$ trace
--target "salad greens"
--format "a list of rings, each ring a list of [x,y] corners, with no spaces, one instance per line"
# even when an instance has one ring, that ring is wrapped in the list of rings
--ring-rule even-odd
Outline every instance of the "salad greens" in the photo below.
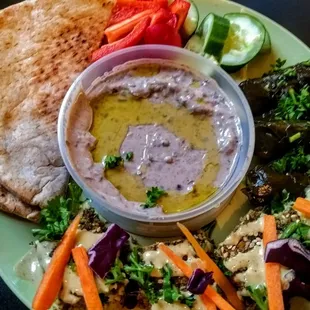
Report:
[[[58,196],[49,201],[46,207],[40,211],[40,222],[41,228],[35,229],[32,230],[34,236],[38,238],[39,241],[49,241],[60,240],[67,229],[72,219],[76,216],[81,207],[81,204],[85,201],[81,200],[82,190],[75,182],[70,182],[68,186],[68,190],[66,196]]]
[[[251,298],[256,302],[257,307],[261,310],[268,310],[268,306],[267,291],[265,286],[263,285],[259,285],[255,286],[249,286],[245,289],[247,289],[249,293]]]
[[[166,195],[166,191],[158,187],[153,187],[150,189],[148,189],[146,193],[147,197],[146,202],[140,206],[143,208],[151,208],[156,206],[158,200],[164,195]]]

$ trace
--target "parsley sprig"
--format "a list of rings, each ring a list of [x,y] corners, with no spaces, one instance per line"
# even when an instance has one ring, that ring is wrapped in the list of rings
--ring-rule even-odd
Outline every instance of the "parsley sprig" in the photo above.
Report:
[[[277,59],[276,60],[275,64],[272,64],[270,65],[271,69],[268,73],[268,74],[276,72],[281,70],[286,63],[286,60],[284,59],[279,58]]]
[[[80,209],[81,205],[84,201],[81,198],[82,190],[76,183],[72,182],[68,186],[68,193],[64,196],[58,196],[49,201],[46,207],[41,210],[40,215],[40,222],[41,228],[32,230],[33,235],[38,238],[39,241],[51,241],[60,240],[67,229],[71,221],[77,214]]]
[[[258,286],[252,285],[254,286],[250,286],[246,287],[246,288],[249,293],[251,298],[255,301],[256,304],[258,309],[263,310],[268,310],[268,306],[267,291],[265,286],[263,285],[256,285]]]
[[[104,165],[106,169],[113,169],[117,167],[122,166],[124,162],[124,160],[129,161],[131,161],[133,158],[133,152],[128,152],[124,153],[123,158],[122,156],[114,155],[108,155],[104,157]]]
[[[124,271],[128,274],[130,279],[137,282],[142,290],[143,290],[150,303],[153,304],[157,302],[159,298],[155,288],[155,284],[151,279],[150,275],[154,268],[154,265],[147,265],[142,262],[141,261],[137,248],[135,247],[132,251],[129,256],[129,264],[124,266]]]
[[[105,283],[108,285],[118,283],[122,283],[126,278],[126,276],[123,270],[123,266],[121,261],[118,257],[115,261],[114,265],[109,272],[105,280]]]
[[[155,207],[159,199],[163,196],[167,194],[164,190],[158,187],[150,187],[152,188],[148,189],[146,193],[147,197],[146,202],[140,206],[143,208],[150,208]]]
[[[298,93],[292,88],[289,89],[288,93],[281,98],[277,107],[275,110],[275,119],[280,120],[291,120],[308,119],[310,116],[310,99],[309,86],[304,86]]]
[[[185,295],[181,293],[180,289],[175,286],[172,282],[171,277],[172,279],[172,270],[168,264],[166,264],[162,269],[161,271],[163,276],[163,284],[162,293],[163,299],[167,302],[171,304],[178,301],[181,303],[185,304],[190,308],[192,308],[195,301],[195,299],[194,295],[186,296]]]

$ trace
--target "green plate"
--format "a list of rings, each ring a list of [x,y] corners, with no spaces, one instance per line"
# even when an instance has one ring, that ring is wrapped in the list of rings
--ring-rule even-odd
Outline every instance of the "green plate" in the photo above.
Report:
[[[276,58],[280,57],[288,60],[288,66],[310,58],[310,51],[308,47],[288,31],[268,18],[254,11],[235,3],[222,0],[195,0],[199,10],[201,18],[211,12],[221,15],[231,12],[247,12],[259,18],[264,24],[270,33],[273,47],[273,53],[268,56],[261,56],[256,59],[248,66],[247,73],[247,77],[253,77],[258,76],[267,71]],[[33,239],[31,232],[34,225],[25,221],[0,213],[0,275],[10,288],[25,305],[30,308],[32,299],[36,288],[30,283],[16,277],[14,273],[14,267],[17,262],[29,249],[28,245]],[[221,241],[233,228],[237,224],[239,217],[247,211],[246,198],[238,190],[231,203],[220,215],[217,220],[217,224],[213,236],[216,242]],[[294,303],[294,309],[310,309],[310,304],[306,305],[300,299],[296,299]]]

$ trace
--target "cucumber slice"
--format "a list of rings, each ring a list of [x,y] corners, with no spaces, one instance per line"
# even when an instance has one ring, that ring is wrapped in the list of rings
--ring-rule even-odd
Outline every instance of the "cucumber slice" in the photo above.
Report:
[[[228,35],[230,27],[230,23],[228,19],[218,16],[210,12],[203,20],[197,30],[196,34],[201,37],[204,41],[202,49],[203,53],[212,55],[217,58],[221,56],[221,53]]]
[[[199,20],[199,12],[197,7],[195,3],[191,0],[187,0],[191,5],[186,19],[180,31],[181,31],[181,35],[184,40],[188,40],[188,38],[192,36],[196,30],[198,26]]]
[[[190,39],[185,46],[185,49],[187,49],[198,54],[204,55],[203,48],[204,41],[201,37],[196,34],[194,34]]]
[[[256,18],[246,13],[230,13],[223,16],[230,21],[230,31],[223,50],[223,54],[221,60],[221,65],[227,72],[236,72],[253,59],[261,50],[265,41],[266,31],[264,25]]]
[[[271,40],[269,32],[266,30],[265,38],[264,43],[261,50],[260,50],[259,54],[266,54],[270,52],[271,50]]]

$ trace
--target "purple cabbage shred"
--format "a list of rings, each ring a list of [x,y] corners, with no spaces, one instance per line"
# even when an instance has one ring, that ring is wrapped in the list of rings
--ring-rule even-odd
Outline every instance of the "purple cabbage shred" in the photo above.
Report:
[[[192,293],[193,294],[199,295],[203,294],[206,289],[208,285],[212,285],[214,282],[213,276],[213,272],[205,272],[197,267],[189,279],[187,286],[188,291]]]
[[[113,223],[104,234],[102,238],[98,240],[96,244],[91,247],[88,252],[89,258],[89,266],[99,277],[104,278],[110,270],[114,264],[118,254],[122,247],[125,245],[129,238],[129,234],[117,225]]]

